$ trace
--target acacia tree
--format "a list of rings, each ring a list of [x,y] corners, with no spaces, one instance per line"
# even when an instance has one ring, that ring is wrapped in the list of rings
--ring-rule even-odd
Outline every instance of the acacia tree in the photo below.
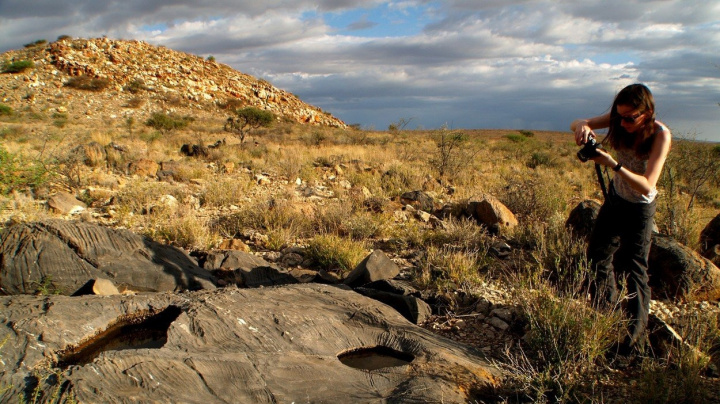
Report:
[[[246,135],[250,130],[262,127],[267,127],[271,125],[274,120],[274,116],[271,112],[259,109],[255,107],[246,107],[235,111],[235,117],[229,117],[224,126],[224,130],[234,134],[239,137],[241,143],[243,143]]]

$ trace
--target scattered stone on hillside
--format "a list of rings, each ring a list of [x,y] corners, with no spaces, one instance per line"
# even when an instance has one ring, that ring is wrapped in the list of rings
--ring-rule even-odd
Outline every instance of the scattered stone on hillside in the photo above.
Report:
[[[73,195],[66,192],[58,192],[50,197],[47,202],[48,206],[55,212],[65,215],[70,215],[79,213],[85,210],[87,206],[84,202],[80,201]]]
[[[437,218],[431,214],[423,210],[418,210],[412,205],[408,205],[403,206],[403,210],[412,216],[419,221],[425,223],[432,223],[439,224],[441,221]]]
[[[417,190],[415,191],[405,192],[400,196],[400,200],[403,205],[410,205],[416,209],[422,211],[429,213],[435,210],[434,202],[433,198],[426,193],[422,191]]]
[[[653,297],[676,299],[690,298],[698,300],[720,300],[720,270],[712,262],[668,236],[658,234],[654,234],[649,259],[649,265],[650,285],[652,289]]]
[[[495,240],[490,247],[490,251],[497,257],[503,259],[509,257],[512,253],[512,248],[507,242],[500,240]]]
[[[574,234],[586,240],[588,240],[592,232],[598,214],[602,203],[593,199],[589,199],[581,202],[571,211],[568,218],[565,223],[566,227],[572,230]]]
[[[135,40],[113,40],[105,38],[57,41],[41,48],[15,50],[3,53],[3,60],[31,59],[35,66],[23,75],[24,80],[18,82],[16,75],[0,75],[0,91],[9,90],[4,102],[17,110],[29,103],[37,105],[46,100],[52,100],[49,106],[60,108],[70,115],[81,113],[89,120],[100,121],[116,118],[117,111],[141,99],[148,101],[132,109],[134,115],[147,115],[159,109],[166,109],[165,102],[171,99],[174,109],[183,108],[198,113],[226,105],[231,101],[238,106],[255,106],[296,122],[346,128],[344,122],[314,106],[305,103],[291,93],[278,89],[267,82],[237,71],[226,65],[206,60],[200,57]],[[88,92],[64,86],[69,77],[100,78],[110,84],[105,90],[88,96]],[[54,104],[62,93],[63,106],[58,107]]]
[[[399,267],[380,250],[376,249],[359,263],[347,276],[344,280],[344,284],[353,287],[358,287],[368,283],[383,279],[392,279],[400,273]]]
[[[111,279],[118,289],[141,292],[177,291],[215,288],[215,280],[208,272],[197,266],[194,260],[182,251],[139,236],[128,230],[110,228],[88,223],[58,220],[48,220],[40,222],[15,224],[4,230],[0,239],[0,287],[5,294],[33,294],[51,285],[54,292],[69,295],[73,294],[90,280],[102,278]]]
[[[143,176],[148,177],[155,177],[159,169],[159,164],[153,160],[145,159],[141,159],[130,163],[128,167],[128,173],[131,175]]]
[[[6,337],[2,351],[5,368],[0,375],[0,402],[14,401],[32,391],[43,397],[56,397],[58,401],[101,402],[145,401],[152,402],[250,402],[254,403],[329,402],[477,402],[489,397],[500,383],[502,373],[477,350],[448,340],[410,323],[388,306],[341,287],[303,284],[277,288],[241,289],[230,288],[181,294],[140,294],[132,296],[8,296],[0,297],[0,324]],[[39,381],[36,371],[49,365],[58,376]]]
[[[494,233],[500,233],[504,229],[511,229],[517,226],[518,222],[514,214],[504,205],[494,197],[485,193],[479,201],[469,201],[467,207],[469,216],[473,217],[478,223],[486,226],[488,230]]]
[[[720,213],[710,221],[702,231],[700,237],[700,242],[701,254],[712,261],[716,266],[720,266]]]

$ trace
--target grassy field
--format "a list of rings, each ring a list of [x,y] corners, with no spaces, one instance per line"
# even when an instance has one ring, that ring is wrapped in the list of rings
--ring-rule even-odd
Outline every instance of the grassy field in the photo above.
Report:
[[[282,122],[253,131],[243,143],[223,130],[224,117],[188,119],[186,126],[160,131],[143,121],[108,117],[92,126],[76,116],[56,112],[0,109],[0,226],[58,216],[47,208],[44,201],[56,191],[70,192],[90,207],[76,218],[124,228],[196,253],[216,248],[223,240],[241,239],[257,251],[279,251],[294,246],[304,247],[317,266],[342,275],[353,268],[371,249],[381,248],[392,257],[409,261],[406,268],[416,286],[442,294],[460,290],[469,295],[482,293],[482,283],[491,280],[507,287],[524,314],[527,332],[520,349],[509,353],[501,366],[509,370],[508,391],[497,393],[507,401],[560,402],[613,402],[612,393],[632,388],[639,402],[705,402],[718,380],[705,378],[708,361],[720,341],[716,314],[700,318],[681,331],[705,355],[697,355],[680,345],[664,357],[647,356],[627,370],[616,370],[605,356],[622,322],[616,313],[591,310],[577,286],[587,271],[584,242],[568,232],[564,225],[570,211],[583,199],[603,199],[591,164],[581,164],[574,155],[578,149],[569,133],[505,130],[402,130],[374,131],[324,128]],[[718,146],[677,139],[661,180],[657,222],[660,231],[697,250],[699,233],[720,210],[720,150]],[[494,234],[472,221],[449,217],[440,226],[403,214],[400,194],[420,190],[432,197],[436,208],[458,209],[488,193],[515,213],[519,226]],[[173,174],[170,181],[132,173],[140,161],[152,161]],[[197,158],[179,153],[184,144],[210,145],[225,138],[225,144]],[[513,247],[511,257],[499,259],[490,252],[500,240]]]

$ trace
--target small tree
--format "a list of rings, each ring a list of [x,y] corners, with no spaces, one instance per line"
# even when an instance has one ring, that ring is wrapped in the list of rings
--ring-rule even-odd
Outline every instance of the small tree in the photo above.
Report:
[[[437,148],[435,154],[431,157],[429,162],[433,168],[437,170],[441,178],[445,177],[449,174],[458,172],[460,168],[469,162],[475,154],[466,146],[469,140],[466,134],[455,131],[451,131],[446,128],[442,128],[433,135]]]
[[[275,117],[271,112],[259,109],[255,107],[246,107],[235,111],[236,116],[228,118],[224,126],[224,130],[238,136],[242,144],[246,136],[250,130],[262,127],[267,127],[271,125]]]

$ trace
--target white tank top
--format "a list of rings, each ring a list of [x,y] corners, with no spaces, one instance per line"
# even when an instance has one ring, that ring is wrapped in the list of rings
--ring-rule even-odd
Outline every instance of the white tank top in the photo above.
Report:
[[[655,187],[651,190],[649,194],[645,195],[631,187],[620,175],[615,175],[613,179],[613,186],[617,194],[624,199],[633,203],[650,203],[654,201],[658,193]],[[641,158],[637,156],[634,150],[623,148],[616,150],[617,160],[627,169],[641,176],[646,172],[648,156]],[[663,125],[659,124],[656,134],[666,129]]]

